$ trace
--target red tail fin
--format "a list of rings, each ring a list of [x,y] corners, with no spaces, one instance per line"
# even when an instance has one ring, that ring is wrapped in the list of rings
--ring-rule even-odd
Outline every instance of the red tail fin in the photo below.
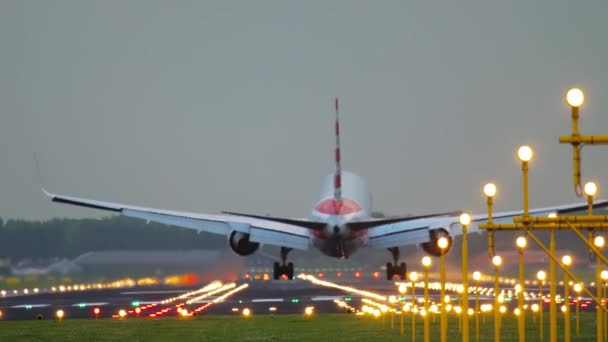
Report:
[[[342,198],[341,173],[341,168],[340,157],[341,159],[340,150],[340,138],[339,115],[339,101],[337,97],[335,99],[335,112],[336,116],[335,127],[336,142],[335,153],[335,160],[336,168],[334,178],[334,199],[338,202],[340,202]]]

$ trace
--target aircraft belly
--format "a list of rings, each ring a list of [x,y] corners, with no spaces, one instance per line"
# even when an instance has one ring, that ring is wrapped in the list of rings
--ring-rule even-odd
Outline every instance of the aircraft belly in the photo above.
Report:
[[[313,245],[317,248],[324,254],[331,257],[345,259],[349,257],[357,251],[360,247],[364,246],[365,241],[362,239],[350,239],[350,240],[339,238],[313,238]]]

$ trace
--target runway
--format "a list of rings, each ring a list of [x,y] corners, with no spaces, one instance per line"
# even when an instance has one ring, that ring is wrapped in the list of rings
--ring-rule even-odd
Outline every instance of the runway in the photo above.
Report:
[[[63,319],[82,318],[121,318],[121,311],[125,318],[142,318],[157,319],[165,317],[217,315],[241,315],[246,308],[254,315],[265,314],[303,314],[307,307],[314,307],[315,313],[343,313],[360,309],[365,301],[376,300],[382,305],[389,305],[389,296],[397,296],[396,303],[390,306],[400,311],[397,283],[387,281],[375,281],[367,282],[353,281],[340,283],[315,279],[299,279],[295,280],[242,281],[223,283],[218,281],[189,287],[165,286],[126,286],[118,288],[78,288],[77,290],[55,291],[44,289],[21,295],[10,295],[0,298],[0,319],[8,320],[56,319],[57,310],[63,310]],[[493,303],[493,297],[487,294],[488,287],[481,287],[480,303]],[[437,302],[440,298],[437,286],[431,286],[429,291],[431,302]],[[595,309],[589,298],[584,298],[581,304],[582,311]],[[511,311],[516,305],[516,301],[508,293],[505,304]],[[454,305],[458,305],[458,297],[451,284],[449,293]],[[402,299],[405,304],[412,300],[408,290]],[[539,299],[533,297],[526,300],[528,304],[538,303]],[[473,296],[469,295],[469,309],[474,307]],[[418,289],[416,298],[421,301],[422,289]],[[548,310],[547,302],[543,309]],[[335,300],[342,301],[341,306]]]
[[[0,308],[3,320],[55,319],[56,310],[64,310],[64,319],[75,318],[107,318],[116,317],[121,309],[128,312],[128,317],[150,317],[150,314],[166,310],[157,317],[178,316],[176,306],[189,298],[163,303],[163,301],[200,289],[200,286],[190,287],[158,286],[137,286],[132,288],[112,289],[95,289],[73,292],[57,292],[8,297],[0,299]],[[189,311],[209,305],[195,314],[199,315],[228,314],[240,314],[242,309],[249,308],[253,314],[286,314],[303,313],[306,307],[314,306],[316,312],[329,313],[345,312],[332,301],[336,299],[356,300],[359,296],[336,289],[320,287],[305,281],[293,280],[295,281],[254,281],[246,283],[248,287],[223,301],[216,303],[211,303],[222,294],[220,293],[181,306],[187,307]],[[390,282],[378,282],[375,291],[388,295],[395,293],[395,285]],[[94,313],[95,308],[99,308],[99,315]],[[135,312],[135,308],[140,308],[140,313]]]

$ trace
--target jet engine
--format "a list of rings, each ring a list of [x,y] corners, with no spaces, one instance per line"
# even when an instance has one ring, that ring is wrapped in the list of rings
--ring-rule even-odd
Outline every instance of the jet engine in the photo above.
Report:
[[[429,241],[421,244],[422,249],[427,253],[433,256],[441,256],[442,252],[441,248],[439,248],[438,244],[438,240],[442,237],[446,237],[448,240],[448,246],[443,251],[443,254],[447,253],[450,249],[452,245],[452,238],[449,234],[447,230],[442,228],[435,229],[429,230]]]
[[[260,245],[259,243],[250,241],[250,234],[234,231],[229,235],[229,244],[232,250],[239,255],[244,256],[251,255],[259,249]]]

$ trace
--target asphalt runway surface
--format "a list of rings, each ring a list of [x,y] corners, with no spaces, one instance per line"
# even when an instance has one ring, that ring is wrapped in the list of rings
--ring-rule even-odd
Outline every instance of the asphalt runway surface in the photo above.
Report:
[[[113,289],[94,289],[64,292],[43,290],[36,294],[0,297],[0,319],[7,320],[55,319],[57,310],[64,310],[64,319],[77,318],[118,318],[119,310],[124,310],[128,317],[154,318],[175,317],[179,315],[182,308],[186,308],[189,315],[240,315],[245,308],[250,309],[252,314],[303,314],[306,307],[313,306],[316,313],[345,313],[345,309],[338,306],[333,300],[342,300],[356,308],[361,308],[361,296],[338,289],[319,286],[306,281],[298,280],[290,281],[281,280],[277,281],[264,281],[236,282],[232,290],[247,283],[248,286],[221,301],[213,302],[231,289],[219,291],[199,300],[196,297],[209,292],[190,293],[201,289],[206,284],[190,287],[162,286],[138,286]],[[386,296],[398,295],[397,288],[393,282],[385,281],[376,281],[369,283],[352,282],[340,284]],[[436,300],[440,297],[438,291],[430,290],[431,298]],[[493,297],[481,297],[481,303],[492,303]],[[474,307],[474,297],[471,293],[469,307]],[[514,308],[517,300],[513,300],[507,305]],[[593,305],[585,306],[582,310],[593,310]],[[422,296],[422,290],[417,290],[416,297]],[[192,303],[185,302],[194,298]],[[95,314],[96,307],[100,312]]]
[[[150,314],[170,309],[157,316],[162,317],[178,316],[176,305],[188,298],[164,304],[160,302],[198,289],[205,285],[192,287],[156,286],[138,286],[129,288],[75,291],[67,292],[50,292],[1,298],[0,305],[3,320],[55,319],[56,311],[60,309],[64,311],[64,318],[95,318],[94,309],[99,308],[98,318],[114,318],[122,308],[127,311],[129,317],[150,317]],[[231,296],[224,301],[210,305],[195,314],[200,315],[228,314],[239,315],[244,308],[249,308],[253,314],[284,314],[303,313],[306,307],[314,306],[317,313],[334,313],[346,311],[334,304],[333,299],[350,299],[359,305],[360,297],[340,290],[316,286],[305,281],[253,281],[248,283],[249,287]],[[375,284],[376,288],[368,286],[361,288],[370,289],[387,295],[396,293],[396,287],[392,282]],[[184,306],[190,311],[204,306],[223,293],[217,294]],[[139,314],[135,312],[135,308],[140,308]],[[237,286],[246,283],[237,281]]]

